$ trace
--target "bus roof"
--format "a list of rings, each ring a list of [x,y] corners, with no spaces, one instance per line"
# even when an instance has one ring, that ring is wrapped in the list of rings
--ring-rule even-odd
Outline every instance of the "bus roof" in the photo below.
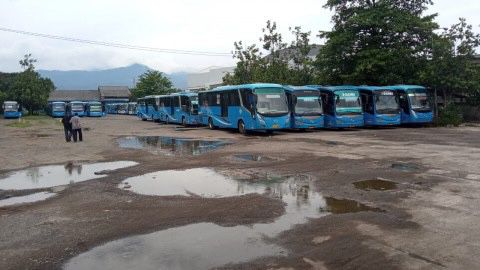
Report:
[[[311,90],[315,91],[319,91],[320,90],[314,87],[308,86],[293,86],[287,85],[289,86],[285,86],[285,89],[288,91],[293,91],[291,92],[300,91],[308,90],[313,91]]]
[[[399,90],[403,90],[420,89],[427,89],[423,86],[417,85],[390,85],[392,86],[387,86],[388,89]]]
[[[210,92],[220,91],[231,90],[243,89],[247,88],[249,89],[262,88],[284,88],[283,86],[279,84],[269,83],[253,83],[251,84],[233,85],[223,86],[217,87],[211,90],[206,91],[202,91],[199,93]]]
[[[332,86],[326,86],[316,85],[318,86],[313,85],[309,87],[313,87],[319,90],[325,90],[334,92],[337,91],[353,90],[357,90],[360,89],[356,86],[350,85]]]
[[[19,102],[15,101],[4,101],[5,104],[10,104],[8,103],[12,104],[16,104]]]
[[[364,85],[362,86],[358,86],[358,89],[361,90],[376,91],[393,90],[395,89],[392,89],[387,86],[368,86]]]
[[[176,93],[172,93],[171,96],[198,96],[198,93],[190,92],[174,92]]]

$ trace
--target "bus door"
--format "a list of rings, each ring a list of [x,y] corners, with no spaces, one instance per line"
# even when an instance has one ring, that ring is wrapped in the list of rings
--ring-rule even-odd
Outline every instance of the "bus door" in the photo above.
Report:
[[[403,91],[398,91],[398,95],[399,99],[400,107],[404,114],[410,114],[410,111],[408,97],[407,93]]]
[[[228,111],[229,97],[228,92],[223,92],[225,93],[221,93],[221,98],[220,102],[221,110],[221,117],[225,117],[224,118],[228,117]]]

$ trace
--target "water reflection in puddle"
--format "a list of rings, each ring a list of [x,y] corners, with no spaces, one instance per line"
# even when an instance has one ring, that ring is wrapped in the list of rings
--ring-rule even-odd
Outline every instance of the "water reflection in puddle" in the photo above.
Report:
[[[235,158],[242,161],[268,161],[272,160],[271,158],[260,156],[262,155],[250,154],[238,154],[233,156],[235,157]]]
[[[409,172],[415,171],[419,169],[418,165],[411,163],[394,163],[390,166],[394,169],[402,171]]]
[[[23,196],[21,196],[11,197],[6,199],[0,200],[0,207],[2,207],[14,205],[27,203],[31,203],[45,200],[56,195],[56,193],[46,192],[38,192],[40,193],[35,193]]]
[[[323,209],[329,209],[335,213],[345,212],[349,209],[355,211],[370,211],[370,208],[355,209],[351,207],[345,207],[343,211],[338,211],[341,201],[334,201],[330,198],[325,198],[313,189],[310,180],[297,178],[270,179],[260,182],[239,181],[224,176],[210,169],[200,168],[182,171],[165,171],[157,172],[127,179],[119,186],[129,185],[134,192],[151,195],[172,195],[217,197],[236,196],[251,193],[258,193],[282,200],[285,204],[285,213],[273,222],[266,224],[255,224],[248,226],[223,227],[212,223],[199,223],[165,230],[145,235],[135,236],[117,240],[95,248],[72,259],[63,267],[68,270],[77,269],[209,269],[231,263],[238,263],[268,256],[288,256],[286,249],[271,243],[266,239],[274,237],[298,224],[306,223],[310,218],[317,218],[330,214]]]
[[[199,155],[213,151],[228,144],[228,142],[222,141],[215,141],[199,140],[184,138],[180,138],[157,136],[132,136],[120,138],[117,141],[121,148],[134,149],[144,149],[155,154],[172,155],[172,154],[187,155]]]
[[[53,165],[29,168],[24,170],[17,171],[10,174],[5,177],[0,179],[0,189],[7,190],[15,190],[32,189],[52,187],[80,182],[105,176],[101,174],[95,174],[96,171],[113,170],[133,166],[137,164],[136,162],[128,161],[118,161],[114,162],[107,162],[87,164],[77,164],[70,162],[65,165]]]
[[[389,190],[393,190],[397,188],[397,183],[391,181],[379,179],[375,179],[371,180],[367,180],[355,182],[353,184],[357,189],[366,190],[377,190],[382,191]]]

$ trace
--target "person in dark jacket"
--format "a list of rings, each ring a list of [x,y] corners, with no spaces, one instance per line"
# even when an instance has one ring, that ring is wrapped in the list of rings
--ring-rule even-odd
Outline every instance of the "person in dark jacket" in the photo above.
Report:
[[[71,117],[72,119],[71,113],[67,110],[65,113],[63,119],[62,117],[62,121],[64,128],[65,138],[66,142],[70,142],[71,141],[72,133],[72,124],[70,123]]]

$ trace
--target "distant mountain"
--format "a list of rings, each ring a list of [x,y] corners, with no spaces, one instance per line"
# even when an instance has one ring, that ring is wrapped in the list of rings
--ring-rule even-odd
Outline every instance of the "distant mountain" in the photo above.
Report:
[[[62,90],[92,90],[97,89],[99,85],[119,85],[133,87],[135,80],[138,80],[138,77],[149,69],[147,66],[139,64],[134,64],[129,66],[117,68],[101,70],[90,70],[86,71],[80,70],[65,71],[53,70],[38,70],[41,76],[49,78],[53,81],[57,89]],[[170,78],[175,88],[185,89],[187,85],[187,74],[183,72],[177,72],[179,73],[165,74]]]

